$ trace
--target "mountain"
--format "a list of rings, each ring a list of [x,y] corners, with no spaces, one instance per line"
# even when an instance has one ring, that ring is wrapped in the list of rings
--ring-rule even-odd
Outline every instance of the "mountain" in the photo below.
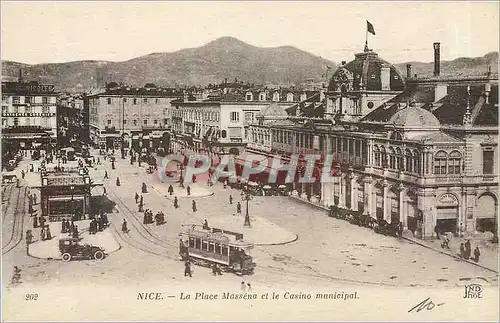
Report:
[[[241,81],[259,84],[300,84],[309,79],[320,82],[327,66],[331,66],[330,76],[337,64],[291,46],[268,48],[256,47],[232,37],[222,37],[200,47],[185,49],[169,53],[154,53],[122,62],[98,61],[80,61],[63,63],[30,65],[11,61],[2,61],[2,77],[8,76],[17,77],[19,68],[23,70],[23,77],[27,80],[36,80],[40,82],[56,85],[57,89],[69,91],[84,91],[96,86],[98,73],[103,81],[123,82],[132,86],[142,86],[151,82],[159,86],[190,85],[206,85],[210,83],[219,83],[226,78],[231,81],[235,78]],[[491,52],[482,57],[470,58],[458,58],[453,61],[441,61],[441,75],[484,75],[489,64],[495,74],[498,70],[498,52]],[[412,73],[421,76],[433,76],[433,63],[409,62],[412,66]],[[402,74],[406,73],[406,63],[396,64]]]
[[[259,84],[299,84],[309,79],[320,81],[328,65],[335,69],[336,65],[332,62],[296,48],[288,46],[271,48],[264,48],[253,46],[231,37],[222,37],[203,46],[195,48],[185,49],[169,53],[154,53],[122,62],[94,61],[82,61],[53,64],[42,64],[30,65],[9,61],[2,61],[2,76],[17,76],[20,67],[23,71],[23,77],[27,80],[35,80],[56,85],[57,89],[72,91],[89,89],[96,84],[97,73],[101,75],[105,81],[123,82],[132,86],[141,86],[150,82],[163,86],[172,86],[176,84],[195,85],[206,85],[210,83],[219,83],[227,77],[230,82],[235,78],[241,81]]]
[[[469,58],[463,57],[455,59],[451,61],[441,61],[440,74],[444,76],[447,75],[462,75],[466,76],[479,75],[485,75],[488,70],[488,66],[491,66],[492,73],[498,73],[498,52],[491,52],[481,57]],[[419,62],[406,62],[408,63],[395,64],[398,69],[406,76],[406,64],[412,64],[412,74],[417,74],[419,77],[424,76],[432,76],[434,71],[434,62],[427,63]]]

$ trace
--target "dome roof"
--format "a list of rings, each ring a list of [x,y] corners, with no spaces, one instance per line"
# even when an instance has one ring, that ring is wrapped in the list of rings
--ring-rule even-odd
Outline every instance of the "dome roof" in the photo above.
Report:
[[[412,106],[408,106],[396,112],[390,119],[387,124],[406,129],[423,129],[438,128],[440,127],[440,123],[436,116],[429,111],[421,108]]]
[[[356,54],[354,60],[339,67],[330,80],[329,87],[329,91],[356,91],[360,90],[375,91],[403,91],[405,87],[405,82],[403,76],[394,65],[378,57],[378,54],[370,50]],[[382,70],[384,67],[389,73],[388,87],[382,87]]]

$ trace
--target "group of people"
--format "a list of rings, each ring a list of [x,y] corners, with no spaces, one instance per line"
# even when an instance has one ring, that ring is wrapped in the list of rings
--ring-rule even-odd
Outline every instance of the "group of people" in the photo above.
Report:
[[[154,222],[153,219],[153,213],[151,210],[147,209],[144,212],[143,224],[151,224]],[[158,211],[154,217],[154,219],[156,223],[157,226],[162,224],[166,223],[164,214],[162,211]]]
[[[475,263],[479,262],[480,252],[478,247],[475,248],[473,257],[471,257],[472,250],[470,240],[467,240],[465,243],[461,243],[460,248],[460,257],[466,260],[472,259]]]
[[[46,221],[45,217],[41,216],[40,217],[34,216],[33,217],[33,228],[44,227],[46,222]]]
[[[41,237],[40,235],[41,241],[50,240],[52,239],[52,235],[51,234],[49,225],[44,225],[46,226],[42,226],[41,231]]]
[[[89,227],[89,234],[95,234],[99,231],[100,232],[102,232],[107,225],[109,224],[107,216],[107,214],[103,213],[98,215],[97,216],[97,217],[91,219],[91,221]]]
[[[68,233],[72,238],[79,239],[79,233],[78,226],[74,224],[74,221],[70,221],[65,219],[62,222],[61,234],[62,233]]]

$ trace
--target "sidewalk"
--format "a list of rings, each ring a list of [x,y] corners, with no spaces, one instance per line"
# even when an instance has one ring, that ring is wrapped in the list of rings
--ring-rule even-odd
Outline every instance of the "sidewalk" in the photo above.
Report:
[[[470,238],[473,252],[475,246],[479,244],[479,248],[481,253],[480,259],[478,263],[471,260],[466,260],[460,257],[459,256],[459,251],[460,243],[464,243],[468,240],[466,238],[461,239],[454,238],[450,242],[451,250],[441,248],[441,240],[423,240],[415,238],[410,234],[403,234],[403,239],[434,251],[454,258],[458,261],[463,261],[498,274],[498,247],[499,246],[483,240],[479,242],[475,243],[474,238]],[[325,210],[326,211],[330,211],[327,207],[304,200],[296,196],[289,195],[290,197],[297,200]]]
[[[32,230],[35,242],[29,245],[28,253],[31,257],[46,259],[52,258],[53,259],[60,259],[61,255],[58,244],[60,238],[65,238],[69,237],[69,234],[60,232],[61,228],[61,222],[51,222],[49,225],[52,236],[52,240],[40,241],[40,234],[41,228],[33,229]],[[102,232],[98,232],[94,235],[89,235],[88,231],[90,220],[83,220],[81,221],[75,221],[75,226],[77,224],[82,240],[78,243],[82,245],[87,244],[102,247],[107,255],[118,250],[120,246],[113,236],[110,230],[106,229]]]
[[[473,252],[475,247],[478,246],[481,253],[478,264],[471,260],[467,260],[460,257],[460,243],[464,243],[468,240],[465,238],[452,238],[450,241],[450,249],[441,248],[441,244],[442,240],[423,240],[414,238],[410,236],[405,236],[404,239],[424,247],[435,251],[452,257],[460,261],[466,262],[493,272],[498,273],[498,246],[488,241],[473,239],[475,238],[470,238]]]
[[[292,233],[260,216],[250,215],[251,228],[244,226],[245,215],[230,215],[226,214],[221,216],[210,216],[206,217],[208,223],[210,227],[220,228],[244,234],[243,235],[243,240],[254,243],[255,246],[272,245],[280,245],[290,243],[295,241],[299,238],[296,234]],[[197,212],[196,214],[190,215],[199,219],[201,223],[205,218],[200,217]]]

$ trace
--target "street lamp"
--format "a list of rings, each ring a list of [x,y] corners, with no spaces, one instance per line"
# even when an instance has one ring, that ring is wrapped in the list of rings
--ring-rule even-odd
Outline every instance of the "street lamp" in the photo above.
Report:
[[[249,214],[249,201],[252,200],[253,197],[248,193],[248,185],[247,185],[242,196],[242,201],[246,201],[246,210],[244,226],[249,227],[251,227],[250,219]]]
[[[70,206],[71,204],[71,215],[73,219],[74,217],[74,212],[75,214],[74,209],[75,209],[74,204],[74,191],[75,187],[72,185],[70,186],[71,196],[71,201]]]

